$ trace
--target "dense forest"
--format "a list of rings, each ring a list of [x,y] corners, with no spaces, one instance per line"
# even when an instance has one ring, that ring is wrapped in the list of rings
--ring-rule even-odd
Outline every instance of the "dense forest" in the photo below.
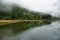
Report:
[[[11,10],[10,12],[6,11],[0,10],[0,20],[19,20],[17,19],[22,20],[34,20],[47,19],[51,19],[52,16],[48,14],[45,14],[41,12],[38,12],[30,11],[22,7],[14,5]]]

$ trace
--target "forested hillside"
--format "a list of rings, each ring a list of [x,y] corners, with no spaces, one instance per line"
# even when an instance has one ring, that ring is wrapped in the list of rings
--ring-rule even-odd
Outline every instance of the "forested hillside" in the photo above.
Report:
[[[34,20],[47,19],[51,19],[51,15],[48,14],[44,15],[43,14],[45,13],[39,12],[30,11],[26,9],[19,6],[15,6],[17,5],[13,6],[12,10],[9,12],[1,10],[0,11],[0,20],[19,20],[17,19],[22,20]]]

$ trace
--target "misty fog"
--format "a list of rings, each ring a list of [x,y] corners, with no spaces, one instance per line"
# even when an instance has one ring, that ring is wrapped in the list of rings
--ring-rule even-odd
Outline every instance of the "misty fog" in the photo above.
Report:
[[[59,6],[60,2],[59,4],[60,1],[58,0],[0,0],[0,7],[5,7],[6,6],[6,8],[7,8],[10,7],[8,8],[10,8],[12,4],[17,4],[23,7],[33,11],[43,12],[48,13],[54,16],[58,16],[56,17],[60,16],[60,11],[59,13],[60,9],[60,4]],[[8,6],[7,7],[7,4]]]
[[[31,28],[23,32],[19,33],[15,35],[12,34],[14,34],[12,30],[11,29],[7,30],[9,29],[2,31],[4,32],[0,33],[0,36],[2,36],[1,39],[2,40],[60,40],[60,21],[54,21],[56,22],[52,22],[52,23],[48,25],[46,24],[47,25],[37,26],[33,28]],[[15,4],[23,7],[24,8],[25,8],[32,11],[41,12],[47,13],[53,15],[51,16],[60,17],[60,0],[0,0],[0,10],[2,10],[7,11],[5,10],[9,11],[12,10],[13,5]],[[20,23],[19,26],[20,28]],[[13,26],[15,27],[14,24]],[[24,10],[24,12],[25,12],[25,11]],[[54,20],[55,20],[55,19],[54,18]],[[44,23],[45,23],[45,22],[44,21]],[[23,24],[23,23],[22,22],[22,24]],[[24,24],[25,24],[25,23],[24,22]],[[35,23],[35,25],[36,25],[36,24]],[[11,26],[12,26],[12,25],[11,24]],[[5,27],[5,26],[4,25],[4,27]],[[3,34],[4,34],[5,35],[3,35]],[[2,34],[2,35],[1,35],[1,34]]]

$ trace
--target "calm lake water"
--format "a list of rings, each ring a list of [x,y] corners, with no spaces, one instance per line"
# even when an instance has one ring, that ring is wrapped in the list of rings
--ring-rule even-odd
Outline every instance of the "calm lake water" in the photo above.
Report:
[[[13,34],[12,30],[6,30],[6,32],[8,32],[3,35],[4,34],[0,33],[1,38],[0,36],[0,40],[60,40],[60,21],[54,21],[56,22],[52,22],[52,23],[47,25],[39,26],[32,28],[29,29],[21,33],[16,34],[18,35],[13,35]]]

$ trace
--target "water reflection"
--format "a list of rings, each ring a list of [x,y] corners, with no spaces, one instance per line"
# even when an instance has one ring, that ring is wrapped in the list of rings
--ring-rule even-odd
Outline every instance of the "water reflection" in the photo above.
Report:
[[[21,39],[22,40],[60,40],[60,21],[56,21],[56,22],[51,23],[53,24],[43,26],[41,27],[37,27],[30,30],[25,33],[23,33],[23,35]]]
[[[4,36],[6,35],[3,36],[1,40],[60,40],[60,21],[55,21],[57,22],[52,22],[52,23],[48,25],[40,26],[33,28],[31,28],[22,33],[18,34],[14,36],[13,33],[10,33],[12,31],[10,29],[8,33],[7,32],[8,35]],[[9,33],[11,34],[9,36]]]

